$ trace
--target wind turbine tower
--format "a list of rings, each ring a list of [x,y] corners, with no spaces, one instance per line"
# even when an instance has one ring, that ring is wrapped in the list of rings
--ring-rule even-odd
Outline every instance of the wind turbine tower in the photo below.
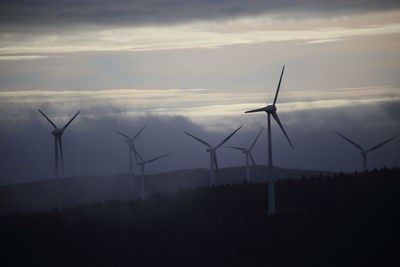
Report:
[[[367,154],[377,149],[387,143],[396,138],[399,135],[396,135],[375,146],[367,150],[366,150],[362,147],[353,141],[341,134],[337,132],[334,132],[338,135],[356,147],[361,151],[360,153],[362,156],[362,162],[363,170],[366,171],[368,170],[367,165]]]
[[[269,198],[268,209],[268,213],[271,215],[276,213],[275,185],[275,180],[273,176],[272,146],[271,133],[271,115],[278,124],[292,149],[294,148],[277,114],[277,109],[276,104],[281,83],[285,67],[283,66],[281,74],[275,96],[274,100],[272,105],[265,106],[265,107],[244,112],[246,113],[263,112],[267,113],[268,137],[268,179],[269,181],[268,186]]]
[[[260,175],[256,166],[255,160],[254,159],[251,153],[251,151],[256,143],[263,129],[263,127],[259,132],[255,139],[251,145],[248,149],[242,147],[230,146],[228,147],[234,149],[241,151],[245,154],[246,164],[246,179],[249,184],[250,180],[250,175],[249,160],[251,160],[253,165],[257,172],[259,177],[260,177]]]
[[[125,142],[126,141],[128,145],[129,161],[129,172],[131,178],[133,175],[133,160],[132,153],[134,154],[136,163],[138,163],[138,161],[136,153],[135,142],[134,144],[135,139],[139,136],[142,131],[143,131],[147,124],[143,124],[145,125],[138,131],[134,137],[132,137],[128,136],[128,135],[116,130],[114,130],[115,132],[125,138]]]
[[[233,132],[216,146],[211,146],[210,144],[203,140],[189,133],[184,131],[185,134],[191,137],[199,142],[203,144],[207,147],[206,152],[210,153],[210,185],[214,185],[215,183],[215,173],[218,172],[218,163],[216,151],[220,147],[230,139],[242,126],[240,126]]]
[[[143,200],[145,197],[144,178],[145,172],[145,168],[146,164],[150,163],[165,157],[169,155],[170,154],[165,154],[154,158],[149,160],[144,160],[140,154],[136,151],[134,151],[138,159],[138,164],[140,167],[140,189],[140,196]]]
[[[38,110],[44,117],[54,128],[51,133],[54,137],[55,143],[55,178],[59,178],[59,165],[58,161],[59,155],[60,154],[62,171],[62,175],[64,172],[64,165],[63,154],[62,137],[63,133],[73,120],[77,117],[80,112],[79,110],[62,128],[58,128],[55,123],[53,123],[40,109]],[[59,148],[60,152],[58,150]]]

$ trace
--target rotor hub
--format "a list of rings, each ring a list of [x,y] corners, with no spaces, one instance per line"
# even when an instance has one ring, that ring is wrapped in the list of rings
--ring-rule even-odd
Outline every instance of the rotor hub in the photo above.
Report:
[[[62,129],[57,128],[55,129],[51,132],[52,135],[57,136],[61,136],[63,132]]]
[[[269,105],[265,107],[264,110],[266,113],[272,113],[276,112],[277,109],[275,105]]]

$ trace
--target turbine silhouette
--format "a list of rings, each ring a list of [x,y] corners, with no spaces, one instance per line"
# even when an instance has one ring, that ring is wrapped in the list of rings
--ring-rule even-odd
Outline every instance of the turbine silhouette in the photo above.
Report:
[[[144,160],[140,154],[136,151],[134,151],[138,159],[138,164],[140,167],[141,176],[140,177],[140,196],[143,200],[145,196],[144,180],[145,168],[146,164],[150,163],[170,155],[171,154],[166,154],[153,158],[149,160]]]
[[[251,152],[252,149],[256,143],[260,135],[263,130],[263,128],[262,127],[255,139],[251,145],[248,149],[240,147],[233,146],[229,146],[229,148],[234,149],[241,151],[245,154],[246,164],[246,179],[249,184],[250,180],[250,176],[249,159],[251,160],[253,165],[256,170],[259,177],[260,178],[261,178],[260,174],[256,166],[256,164],[252,155]]]
[[[55,178],[59,178],[58,155],[59,155],[58,148],[60,149],[60,154],[62,170],[62,175],[64,172],[64,166],[63,151],[62,140],[62,136],[65,130],[70,124],[78,115],[80,112],[79,110],[62,128],[58,128],[55,123],[53,123],[40,109],[38,110],[44,117],[54,128],[51,133],[54,137],[55,143]]]
[[[262,108],[247,111],[244,113],[263,112],[267,113],[268,137],[268,177],[269,181],[268,186],[269,195],[268,212],[270,215],[276,213],[275,192],[275,180],[272,174],[273,163],[272,158],[272,152],[271,129],[271,115],[275,119],[285,136],[288,142],[292,149],[294,148],[277,114],[277,109],[276,104],[281,83],[285,67],[283,66],[281,74],[275,96],[274,100],[272,105],[269,105]]]
[[[338,135],[356,147],[361,151],[360,153],[362,156],[362,162],[363,170],[365,171],[369,170],[367,168],[367,154],[377,149],[387,143],[396,138],[399,135],[396,135],[375,146],[367,150],[366,150],[362,147],[353,141],[341,134],[337,132],[334,132]]]
[[[187,135],[191,137],[201,143],[207,146],[206,152],[210,153],[210,185],[214,185],[215,183],[215,175],[216,171],[218,174],[218,162],[216,152],[216,150],[229,140],[242,126],[240,126],[233,132],[216,146],[212,146],[208,143],[201,139],[185,131],[183,132]]]
[[[119,131],[115,130],[114,131],[118,134],[125,138],[125,142],[126,141],[128,145],[129,157],[129,172],[131,178],[133,175],[133,163],[132,152],[134,153],[136,165],[138,162],[137,155],[135,154],[136,150],[134,142],[135,140],[140,134],[143,131],[147,124],[144,124],[142,128],[138,131],[134,137],[131,137]]]

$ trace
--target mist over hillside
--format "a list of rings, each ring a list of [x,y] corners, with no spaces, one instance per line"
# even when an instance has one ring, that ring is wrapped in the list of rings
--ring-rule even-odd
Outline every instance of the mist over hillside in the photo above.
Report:
[[[117,174],[119,175],[107,176],[69,177],[57,179],[43,180],[12,185],[0,186],[0,213],[11,212],[28,212],[57,207],[65,207],[102,201],[115,200],[127,201],[137,199],[139,196],[138,192],[139,184],[139,176],[134,176],[133,192],[130,189],[130,180],[128,174]],[[145,187],[146,195],[151,195],[155,193],[170,193],[175,192],[180,189],[197,187],[202,186],[209,186],[210,178],[209,170],[205,169],[194,169],[192,170],[181,170],[150,175],[145,175]],[[217,180],[217,185],[242,183],[245,179],[245,167],[220,168]],[[279,168],[274,168],[274,174],[276,178],[280,179],[292,177],[293,178],[299,178],[303,176],[332,174],[330,172],[322,171],[296,170]],[[267,166],[257,166],[257,169],[251,167],[251,182],[256,183],[266,183]]]

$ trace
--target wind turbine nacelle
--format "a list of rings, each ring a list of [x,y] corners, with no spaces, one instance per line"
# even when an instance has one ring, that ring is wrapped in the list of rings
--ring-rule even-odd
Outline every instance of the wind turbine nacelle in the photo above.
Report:
[[[213,148],[208,148],[207,147],[206,152],[212,152],[216,150]]]
[[[63,131],[62,129],[57,129],[59,128],[55,129],[50,133],[55,136],[59,136],[62,135]]]
[[[275,105],[269,105],[265,107],[264,110],[264,111],[268,113],[272,113],[276,112],[277,109]]]

